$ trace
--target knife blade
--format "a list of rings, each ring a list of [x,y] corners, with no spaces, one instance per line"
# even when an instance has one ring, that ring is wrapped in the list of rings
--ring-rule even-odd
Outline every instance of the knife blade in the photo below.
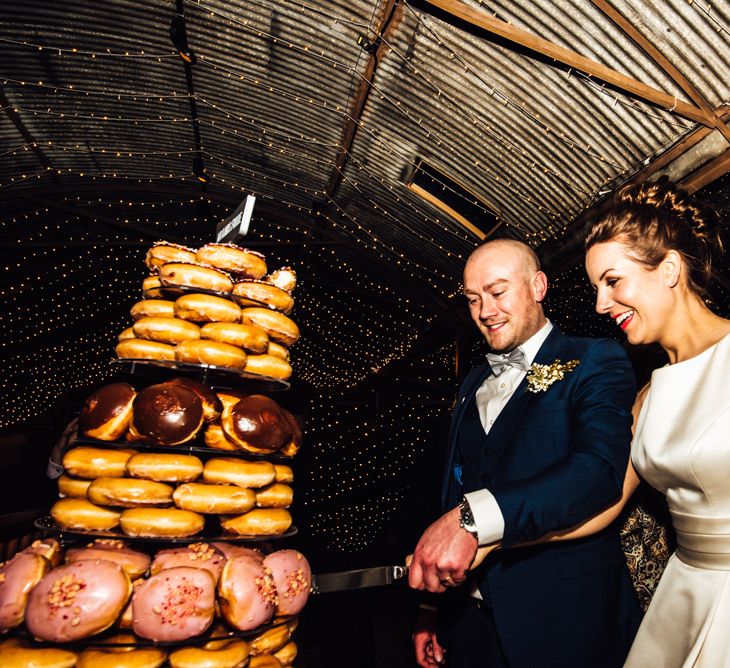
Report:
[[[400,565],[392,565],[329,573],[312,575],[312,593],[317,594],[388,585],[404,577],[407,572],[407,567]]]

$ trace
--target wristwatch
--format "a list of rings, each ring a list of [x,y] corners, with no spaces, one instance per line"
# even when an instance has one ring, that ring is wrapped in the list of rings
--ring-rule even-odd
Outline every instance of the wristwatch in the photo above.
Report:
[[[474,517],[468,501],[464,495],[459,504],[460,515],[459,518],[459,526],[473,536],[478,541],[478,532]]]

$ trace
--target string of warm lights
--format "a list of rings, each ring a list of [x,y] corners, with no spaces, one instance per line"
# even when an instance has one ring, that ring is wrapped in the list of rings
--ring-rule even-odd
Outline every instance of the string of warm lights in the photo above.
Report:
[[[103,51],[95,51],[79,49],[75,47],[68,48],[44,44],[44,45],[31,42],[24,40],[18,40],[4,37],[0,37],[0,43],[4,43],[27,47],[39,51],[50,51],[58,55],[67,54],[83,56],[89,56],[92,58],[102,57],[117,58],[136,58],[161,60],[167,58],[173,59],[178,58],[178,54],[171,49],[163,53],[147,54],[142,49],[137,53],[132,52],[127,50],[123,51],[113,51],[109,47]]]

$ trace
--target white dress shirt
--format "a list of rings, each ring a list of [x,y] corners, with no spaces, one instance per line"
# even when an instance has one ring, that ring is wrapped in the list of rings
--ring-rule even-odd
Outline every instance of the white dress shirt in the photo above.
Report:
[[[528,372],[513,367],[508,367],[498,376],[490,375],[482,384],[476,393],[476,403],[483,428],[487,434],[499,415]],[[504,534],[504,518],[493,494],[487,488],[464,494],[473,513],[477,529],[479,545],[485,545],[500,540]],[[523,352],[528,366],[532,364],[534,359],[553,327],[549,319],[540,330],[519,347]]]

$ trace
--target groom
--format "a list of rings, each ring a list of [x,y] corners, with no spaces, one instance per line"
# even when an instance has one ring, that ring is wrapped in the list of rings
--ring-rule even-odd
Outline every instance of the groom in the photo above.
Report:
[[[438,609],[423,610],[413,637],[419,666],[435,666],[444,662],[450,667],[590,668],[622,666],[640,620],[640,611],[629,577],[616,526],[576,540],[534,543],[541,537],[579,524],[619,500],[628,459],[635,387],[630,363],[620,346],[612,341],[565,336],[545,318],[542,306],[547,290],[547,279],[534,252],[524,243],[503,239],[482,244],[471,254],[464,269],[464,291],[473,320],[492,350],[487,363],[471,371],[460,388],[453,415],[442,487],[444,514],[425,531],[414,552],[408,580],[413,588],[449,594],[434,597]],[[467,573],[479,545],[497,545],[481,566]]]

